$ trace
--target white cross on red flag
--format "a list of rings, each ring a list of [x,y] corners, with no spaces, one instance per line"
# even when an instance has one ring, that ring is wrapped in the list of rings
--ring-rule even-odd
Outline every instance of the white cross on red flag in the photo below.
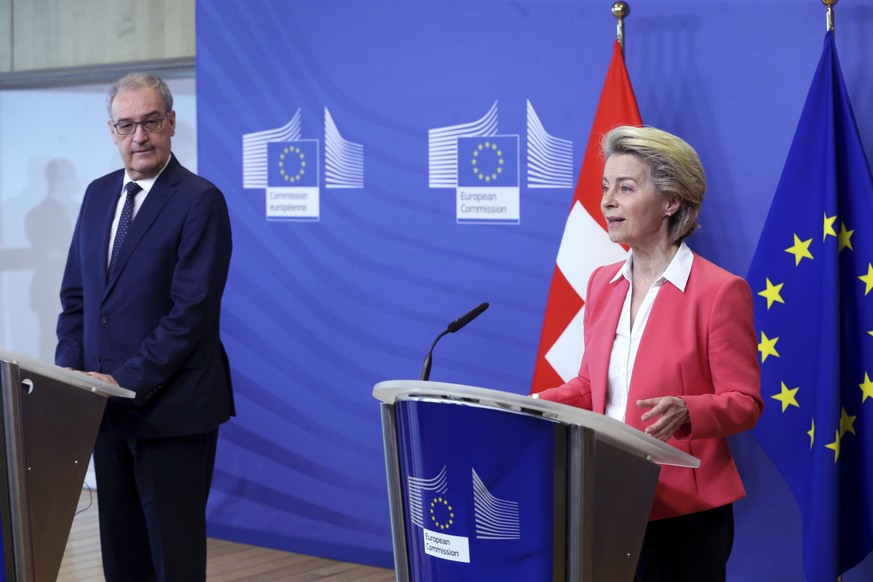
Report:
[[[642,125],[641,117],[627,72],[620,44],[616,41],[579,175],[571,208],[559,249],[548,298],[532,384],[532,393],[562,384],[578,373],[584,348],[582,323],[586,289],[590,275],[596,267],[618,261],[626,257],[626,249],[609,240],[600,207],[603,164],[601,141],[604,134],[618,125]]]

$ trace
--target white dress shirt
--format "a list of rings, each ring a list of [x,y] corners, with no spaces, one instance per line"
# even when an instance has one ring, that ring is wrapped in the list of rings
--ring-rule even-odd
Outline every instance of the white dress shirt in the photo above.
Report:
[[[125,188],[129,182],[133,181],[125,171],[125,176],[119,196],[111,229],[107,257],[107,268],[111,257],[116,233],[126,198]],[[167,162],[158,174],[152,178],[136,180],[134,181],[143,189],[134,196],[134,207],[131,219],[131,223],[141,207],[154,184],[169,162],[169,157]]]

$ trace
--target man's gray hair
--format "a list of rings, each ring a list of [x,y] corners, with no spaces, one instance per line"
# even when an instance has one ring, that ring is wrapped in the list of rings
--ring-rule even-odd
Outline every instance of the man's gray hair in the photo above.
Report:
[[[107,94],[107,110],[111,119],[112,117],[112,104],[117,94],[122,91],[131,90],[147,87],[154,89],[160,94],[165,103],[167,113],[173,108],[173,96],[167,84],[160,78],[154,75],[143,73],[131,73],[126,75],[114,83]]]

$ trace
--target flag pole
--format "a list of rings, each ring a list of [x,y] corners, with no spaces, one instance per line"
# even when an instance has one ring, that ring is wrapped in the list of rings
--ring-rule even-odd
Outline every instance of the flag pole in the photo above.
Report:
[[[834,13],[833,8],[839,0],[822,0],[822,3],[827,6],[827,26],[826,30],[829,32],[834,31]]]
[[[835,28],[834,23],[834,12],[833,8],[839,0],[822,0],[822,3],[827,7],[826,20],[826,32],[834,32]],[[842,577],[841,575],[837,577],[837,582],[842,582]]]
[[[618,19],[617,30],[617,39],[623,55],[624,53],[624,18],[630,15],[630,7],[627,2],[619,1],[613,3],[611,10],[612,14]]]
[[[826,24],[826,32],[834,32],[834,12],[833,8],[839,0],[822,0],[822,3],[827,7]],[[841,575],[837,577],[837,582],[842,582],[842,577]]]
[[[827,24],[827,32],[834,32],[834,7],[839,0],[821,0],[821,3],[828,7]],[[837,576],[837,582],[843,582],[843,577],[841,576]]]

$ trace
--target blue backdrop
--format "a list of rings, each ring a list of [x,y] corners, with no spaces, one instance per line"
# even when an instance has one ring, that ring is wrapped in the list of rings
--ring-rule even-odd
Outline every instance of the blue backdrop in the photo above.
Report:
[[[385,566],[392,562],[378,402],[371,397],[372,385],[384,379],[417,378],[425,350],[449,321],[485,300],[492,308],[460,333],[444,338],[435,350],[431,379],[528,393],[548,289],[579,166],[611,54],[616,21],[609,11],[612,2],[479,0],[474,2],[297,0],[197,0],[197,70],[199,170],[225,191],[232,214],[235,248],[221,324],[234,371],[239,417],[223,428],[209,513],[211,534],[250,543]],[[649,0],[633,4],[627,23],[626,61],[644,122],[681,135],[699,151],[710,181],[699,230],[688,242],[695,251],[741,275],[747,273],[822,47],[825,11],[820,1],[749,1]],[[803,579],[800,558],[800,516],[789,491],[753,438],[745,434],[732,442],[750,498],[736,504],[737,533],[730,573],[734,580]],[[837,8],[837,46],[867,153],[873,151],[873,77],[868,59],[873,3],[844,1]],[[461,137],[475,138],[493,156],[480,158],[487,169],[471,174],[473,154],[445,146]],[[873,568],[862,568],[844,581],[868,579]],[[535,172],[537,155],[549,158],[545,175]]]

